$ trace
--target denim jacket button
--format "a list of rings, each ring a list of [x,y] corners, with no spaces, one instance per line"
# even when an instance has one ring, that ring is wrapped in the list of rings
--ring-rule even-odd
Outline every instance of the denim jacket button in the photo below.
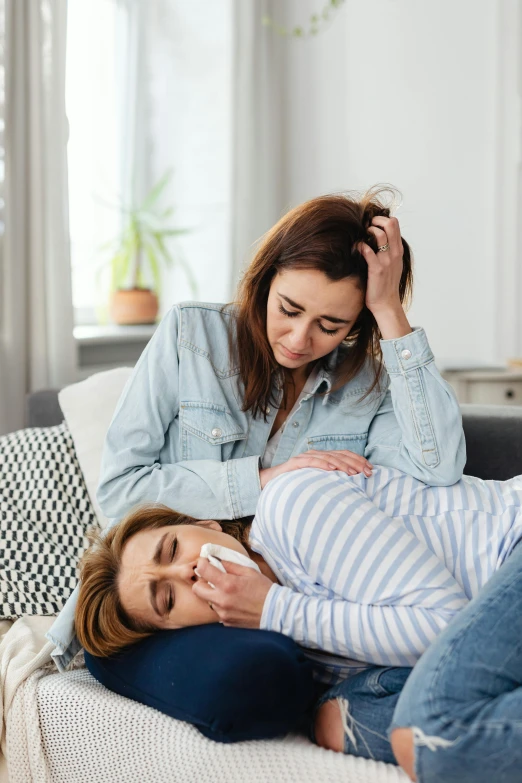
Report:
[[[219,428],[213,428],[211,432],[212,437],[219,438],[217,437],[221,437],[222,433],[222,430]]]
[[[401,353],[401,355],[402,359],[406,360],[410,359],[412,355],[410,350],[406,349],[404,349]]]
[[[295,420],[292,424],[293,427],[295,428],[299,426],[299,423],[296,421]]]
[[[266,409],[266,414],[269,415],[271,413],[271,409],[272,408],[268,407]]]

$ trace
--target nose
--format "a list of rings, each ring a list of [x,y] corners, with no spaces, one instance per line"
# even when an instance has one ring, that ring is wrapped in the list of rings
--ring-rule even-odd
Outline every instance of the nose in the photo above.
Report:
[[[192,562],[182,563],[170,563],[164,566],[160,566],[160,572],[159,577],[165,579],[173,580],[190,584],[198,581],[198,577],[195,572],[197,565],[197,560]]]
[[[296,353],[302,352],[309,346],[310,340],[310,325],[304,322],[294,325],[290,337],[290,344],[288,345],[288,349]]]

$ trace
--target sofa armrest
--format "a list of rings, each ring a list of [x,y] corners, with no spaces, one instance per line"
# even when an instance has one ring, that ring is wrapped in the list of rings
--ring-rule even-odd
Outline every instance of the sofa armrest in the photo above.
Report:
[[[463,424],[466,438],[467,462],[464,470],[465,474],[479,477],[484,479],[505,480],[522,474],[522,406],[485,405],[463,404],[461,408],[463,417]]]
[[[56,425],[61,423],[64,419],[58,400],[58,389],[47,389],[34,392],[26,395],[26,408],[25,413],[26,427],[47,427]]]

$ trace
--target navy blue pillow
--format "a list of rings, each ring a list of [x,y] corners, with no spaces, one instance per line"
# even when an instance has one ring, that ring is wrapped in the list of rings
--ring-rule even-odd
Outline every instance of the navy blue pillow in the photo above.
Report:
[[[293,640],[276,632],[226,627],[218,623],[156,633],[112,658],[99,658],[85,653],[86,665],[93,676],[110,690],[154,708],[172,717],[192,723],[207,737],[222,742],[270,738],[295,730],[308,719],[317,696],[317,688],[313,680],[311,663]]]

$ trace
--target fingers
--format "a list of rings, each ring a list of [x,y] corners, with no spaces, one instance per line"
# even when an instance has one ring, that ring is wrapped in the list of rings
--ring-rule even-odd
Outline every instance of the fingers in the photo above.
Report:
[[[251,568],[247,566],[240,565],[236,563],[230,561],[222,560],[222,561],[227,573],[239,576],[248,576],[256,572]]]
[[[218,619],[223,625],[252,628],[259,628],[266,596],[274,583],[266,576],[250,568],[226,561],[222,561],[227,569],[226,575],[209,564],[205,567],[204,558],[199,558],[197,566],[198,570],[205,577],[192,585],[192,592],[199,598],[210,604]],[[218,583],[214,590],[205,580],[209,576]]]
[[[211,564],[207,558],[201,557],[197,561],[196,571],[197,575],[206,583],[210,586],[210,590],[221,590],[225,592],[229,591],[231,583],[230,576],[238,576],[247,577],[258,573],[251,568],[228,561],[222,560],[226,573],[224,573]],[[194,587],[203,584],[202,581],[195,583]]]
[[[216,588],[222,588],[227,575],[211,564],[207,558],[200,557],[197,564],[196,571],[199,577],[211,585],[211,589]]]
[[[325,469],[341,470],[349,475],[354,475],[364,472],[366,476],[372,476],[372,465],[363,457],[352,452],[343,450],[335,451],[330,451],[308,450],[303,456],[308,459],[314,460],[322,464],[316,465]]]
[[[365,467],[372,469],[373,465],[363,456],[348,450],[341,449],[332,451],[332,450],[325,451],[319,450],[311,449],[304,453],[318,455],[324,457],[330,456],[334,458],[338,457],[348,462],[354,467],[360,467],[361,469]]]
[[[372,234],[376,238],[377,246],[380,247],[384,246],[389,243],[388,237],[385,231],[382,229],[372,225],[369,227],[368,232]],[[384,250],[379,252],[385,252]]]
[[[205,581],[199,581],[192,585],[192,592],[200,598],[208,602],[213,603],[213,605],[217,605],[217,597],[214,588],[210,587]]]
[[[397,218],[393,217],[375,216],[372,221],[372,225],[369,229],[369,232],[373,233],[377,240],[379,247],[389,242],[392,252],[403,252],[401,235],[400,230],[400,226]]]

